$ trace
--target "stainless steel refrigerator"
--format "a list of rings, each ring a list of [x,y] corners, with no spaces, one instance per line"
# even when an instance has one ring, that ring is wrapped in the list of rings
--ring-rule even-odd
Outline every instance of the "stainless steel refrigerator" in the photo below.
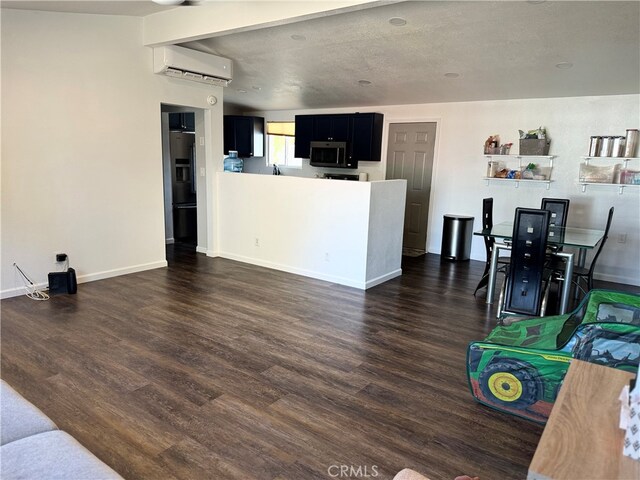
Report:
[[[195,161],[195,134],[186,132],[170,132],[170,149],[172,180],[172,192],[174,237],[176,241],[193,242],[197,241],[197,215],[196,192]]]

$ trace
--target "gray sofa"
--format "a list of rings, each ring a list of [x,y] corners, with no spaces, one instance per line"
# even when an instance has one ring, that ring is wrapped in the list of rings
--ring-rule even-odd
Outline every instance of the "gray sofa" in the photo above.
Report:
[[[20,479],[31,480],[100,480],[123,479],[118,474],[96,457],[68,434],[59,430],[55,424],[37,408],[26,400],[5,382],[0,379],[0,479],[5,480],[16,480]]]

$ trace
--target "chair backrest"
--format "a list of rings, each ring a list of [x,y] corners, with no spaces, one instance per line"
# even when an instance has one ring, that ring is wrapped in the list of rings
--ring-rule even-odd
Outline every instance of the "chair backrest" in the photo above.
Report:
[[[548,210],[517,208],[514,221],[514,228],[512,238],[512,248],[510,265],[507,280],[504,312],[526,315],[537,316],[540,310],[543,287],[543,281],[548,232],[551,214]]]
[[[598,258],[608,238],[609,231],[611,226],[614,212],[614,207],[611,207],[609,211],[608,217],[603,238],[593,259],[589,268],[589,274],[592,278],[596,263]]]
[[[555,238],[558,242],[562,242],[567,220],[570,201],[569,199],[548,198],[543,198],[541,204],[541,209],[551,212],[549,227],[549,236]],[[562,247],[556,246],[556,251],[563,251]]]
[[[547,210],[551,212],[549,227],[566,227],[570,201],[569,199],[543,198],[542,200],[541,207],[543,210]]]
[[[493,198],[483,198],[483,202],[482,223],[483,221],[482,229],[489,229],[493,227],[493,218],[492,214],[493,210]]]
[[[482,222],[482,226],[483,230],[490,230],[493,226],[493,198],[483,198]],[[488,236],[484,236],[484,240],[486,252],[486,256],[487,262],[491,259],[493,248],[495,241],[494,237]]]

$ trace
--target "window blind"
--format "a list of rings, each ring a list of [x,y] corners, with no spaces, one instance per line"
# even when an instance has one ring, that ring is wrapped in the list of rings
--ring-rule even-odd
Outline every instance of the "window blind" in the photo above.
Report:
[[[295,137],[295,122],[267,122],[267,134],[272,135],[288,136]]]

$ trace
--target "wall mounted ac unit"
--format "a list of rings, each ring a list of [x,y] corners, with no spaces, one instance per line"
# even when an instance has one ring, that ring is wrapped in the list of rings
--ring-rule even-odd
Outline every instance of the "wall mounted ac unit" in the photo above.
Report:
[[[154,73],[163,74],[172,77],[195,81],[218,86],[226,87],[232,81],[232,61],[225,58],[182,47],[172,46],[154,47]]]

